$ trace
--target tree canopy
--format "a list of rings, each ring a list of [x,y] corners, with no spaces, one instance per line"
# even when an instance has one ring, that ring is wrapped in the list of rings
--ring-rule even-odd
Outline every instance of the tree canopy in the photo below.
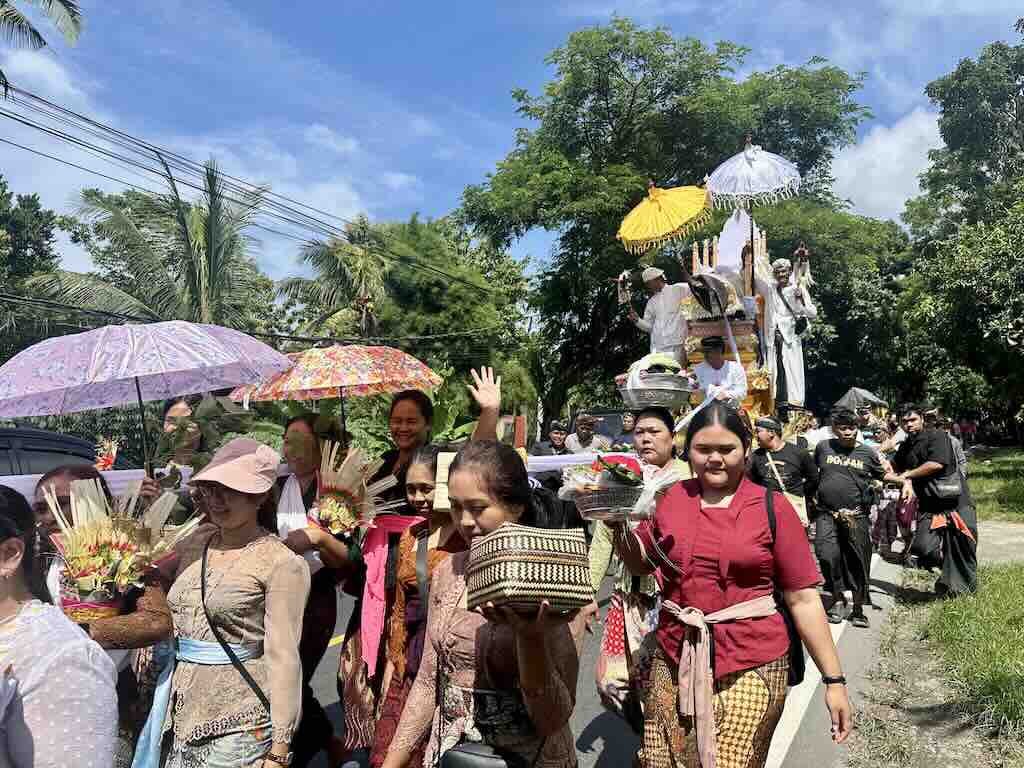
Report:
[[[517,133],[514,148],[483,184],[467,187],[462,204],[467,222],[496,243],[505,244],[538,226],[559,233],[556,250],[535,278],[531,303],[541,320],[540,344],[547,348],[534,360],[548,418],[562,409],[569,389],[596,375],[609,377],[624,370],[636,345],[632,330],[616,307],[611,279],[625,269],[639,266],[616,241],[615,232],[622,217],[644,196],[648,178],[661,186],[697,183],[720,162],[740,150],[745,132],[752,131],[760,144],[789,158],[820,187],[828,187],[828,167],[835,150],[853,140],[855,127],[869,113],[853,99],[862,80],[817,58],[802,67],[782,67],[734,79],[749,50],[724,41],[711,48],[692,38],[677,39],[665,28],[644,29],[621,17],[607,25],[577,31],[547,58],[556,73],[538,97],[521,90],[512,92],[519,113],[536,124]]]

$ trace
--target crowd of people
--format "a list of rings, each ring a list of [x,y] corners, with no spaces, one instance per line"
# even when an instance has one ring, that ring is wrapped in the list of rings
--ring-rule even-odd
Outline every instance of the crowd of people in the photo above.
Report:
[[[189,482],[176,515],[203,514],[204,522],[132,592],[121,614],[76,626],[59,608],[61,566],[48,537],[57,529],[46,496],[67,506],[73,480],[103,478],[93,467],[63,466],[40,478],[34,505],[12,490],[0,488],[0,629],[6,661],[0,706],[2,752],[14,768],[78,765],[100,768],[222,768],[304,766],[323,753],[331,767],[576,766],[570,722],[580,673],[593,674],[598,697],[641,736],[637,766],[762,767],[788,692],[803,677],[804,648],[821,672],[834,741],[843,742],[851,730],[851,709],[829,621],[868,626],[871,558],[882,530],[887,548],[902,539],[908,564],[941,570],[936,590],[953,595],[974,589],[977,528],[966,478],[952,437],[920,406],[904,407],[891,434],[854,410],[835,409],[827,427],[787,440],[780,420],[761,417],[751,430],[729,385],[691,418],[680,443],[675,415],[658,406],[624,414],[610,437],[600,434],[596,414],[577,414],[572,432],[558,420],[530,451],[534,457],[630,450],[659,491],[648,519],[636,524],[585,521],[558,495],[560,472],[529,472],[524,456],[497,440],[501,382],[485,369],[469,387],[482,412],[471,440],[459,448],[446,476],[450,511],[433,509],[441,447],[431,444],[433,402],[419,390],[395,394],[388,415],[394,449],[384,454],[376,477],[398,480],[385,496],[404,505],[360,533],[333,534],[304,522],[316,500],[323,445],[349,441],[336,423],[309,413],[287,423],[282,454],[247,437],[205,447],[201,430],[185,427],[189,453],[210,449],[211,459]],[[581,650],[599,607],[561,615],[544,604],[528,615],[491,604],[470,611],[466,594],[470,543],[509,522],[544,528],[586,527],[594,592],[613,579],[596,670],[580,669]],[[336,733],[311,684],[335,632],[339,589],[355,601],[341,649],[337,680],[345,730]],[[192,416],[195,400],[176,400],[166,407],[168,434]],[[720,343],[704,345],[710,370],[724,369]],[[141,495],[153,499],[162,489],[147,479]]]

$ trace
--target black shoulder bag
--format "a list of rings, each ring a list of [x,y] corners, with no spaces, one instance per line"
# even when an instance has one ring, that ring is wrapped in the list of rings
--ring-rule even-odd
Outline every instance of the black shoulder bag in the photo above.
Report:
[[[777,609],[784,619],[790,643],[788,652],[789,664],[787,684],[791,686],[796,686],[803,682],[806,669],[806,663],[803,644],[798,632],[791,612],[785,602],[782,591],[776,587],[774,594]],[[765,503],[773,552],[776,538],[776,518],[774,508],[774,493],[768,490],[765,497]]]
[[[804,315],[797,315],[790,305],[784,294],[784,289],[776,287],[776,289],[780,298],[787,310],[795,319],[795,330],[798,336],[803,336],[809,326],[809,319]]]
[[[271,711],[269,699],[249,672],[244,666],[228,643],[224,639],[220,631],[216,626],[209,612],[206,602],[206,576],[208,551],[212,540],[212,535],[204,546],[201,563],[201,600],[206,618],[211,631],[232,664],[254,693],[269,715]]]
[[[933,475],[927,482],[924,488],[924,493],[928,498],[947,501],[958,499],[963,492],[959,467],[956,461],[955,453],[952,448],[952,441],[946,436],[951,460],[944,473]]]

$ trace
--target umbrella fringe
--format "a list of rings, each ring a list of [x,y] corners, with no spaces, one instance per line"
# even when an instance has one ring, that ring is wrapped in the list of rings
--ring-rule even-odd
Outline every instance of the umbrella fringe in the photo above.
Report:
[[[623,246],[630,254],[638,256],[653,247],[659,246],[667,242],[679,239],[706,225],[710,221],[713,212],[711,208],[707,207],[686,223],[672,232],[654,238],[639,240],[624,240],[620,234],[615,236],[621,241]]]
[[[752,205],[768,205],[795,197],[799,194],[800,181],[795,181],[779,190],[754,194],[712,194],[712,203],[715,209],[724,210],[739,208],[749,210]]]

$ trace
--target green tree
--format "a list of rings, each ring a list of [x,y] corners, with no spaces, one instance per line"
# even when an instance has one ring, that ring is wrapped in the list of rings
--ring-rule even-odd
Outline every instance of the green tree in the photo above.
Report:
[[[780,67],[736,81],[733,76],[749,51],[728,42],[710,48],[693,38],[675,39],[666,28],[641,29],[627,19],[615,18],[610,24],[571,33],[566,45],[548,56],[556,76],[538,97],[520,89],[512,92],[519,114],[536,125],[518,130],[514,148],[482,185],[467,187],[462,204],[467,223],[501,247],[537,226],[560,233],[556,249],[533,283],[532,304],[541,321],[537,352],[531,356],[531,371],[543,395],[546,419],[562,411],[570,390],[594,377],[610,377],[624,370],[638,348],[634,330],[617,308],[611,278],[638,263],[619,246],[614,236],[621,218],[644,196],[648,178],[663,186],[697,183],[720,162],[740,150],[744,133],[752,130],[760,144],[793,160],[803,172],[816,180],[823,196],[833,151],[853,139],[855,127],[868,112],[852,99],[862,80],[816,59],[801,67]]]
[[[380,225],[390,252],[401,264],[388,275],[387,296],[379,308],[380,335],[387,337],[435,337],[409,340],[400,344],[414,355],[436,366],[450,365],[461,377],[472,367],[495,364],[499,357],[517,346],[517,307],[503,291],[492,289],[479,270],[459,256],[444,225],[413,216],[408,222]]]
[[[1024,190],[1020,190],[1018,202],[1004,215],[993,221],[961,226],[954,237],[920,253],[915,264],[919,286],[908,308],[908,319],[927,339],[941,348],[943,354],[921,362],[931,374],[930,394],[949,394],[948,377],[955,370],[974,372],[964,376],[961,385],[964,389],[987,394],[976,379],[980,375],[992,389],[987,409],[1015,430],[1013,419],[1024,404]]]
[[[27,17],[15,5],[12,0],[0,0],[0,35],[10,46],[39,50],[47,45],[46,40]],[[73,0],[28,0],[28,3],[39,8],[63,35],[68,43],[76,42],[81,30],[81,14],[78,3]],[[0,86],[6,95],[9,85],[7,78],[0,69]]]
[[[932,102],[940,108],[939,129],[945,146],[930,153],[931,165],[920,177],[925,194],[908,203],[904,217],[918,241],[932,241],[952,236],[960,223],[972,224],[997,217],[1014,202],[1017,182],[1024,172],[1024,44],[1010,45],[1004,42],[993,42],[983,48],[977,59],[966,58],[950,73],[930,83],[925,89]]]
[[[52,270],[59,264],[59,257],[55,250],[55,233],[57,218],[53,211],[43,208],[37,194],[14,196],[6,180],[0,174],[0,254],[2,267],[0,281],[9,288],[16,288],[27,278],[39,271]]]
[[[213,160],[206,164],[200,200],[188,202],[180,198],[176,184],[168,171],[168,192],[160,195],[131,192],[111,196],[94,189],[82,191],[77,224],[66,221],[74,239],[82,243],[93,256],[101,272],[92,275],[57,270],[31,279],[26,284],[37,294],[78,306],[131,315],[154,321],[178,319],[252,330],[265,321],[256,314],[260,300],[265,300],[271,288],[259,271],[251,254],[256,242],[248,234],[249,226],[262,201],[263,190],[230,196]]]
[[[331,237],[328,241],[312,241],[301,250],[300,261],[313,268],[314,278],[293,277],[282,281],[279,287],[279,294],[304,305],[311,317],[304,330],[308,332],[338,331],[337,315],[348,311],[358,315],[358,330],[363,337],[372,336],[376,325],[376,308],[386,295],[386,281],[390,266],[385,253],[385,238],[369,221],[365,215],[359,215],[354,222],[346,224],[344,238]],[[335,323],[325,327],[333,318]]]

